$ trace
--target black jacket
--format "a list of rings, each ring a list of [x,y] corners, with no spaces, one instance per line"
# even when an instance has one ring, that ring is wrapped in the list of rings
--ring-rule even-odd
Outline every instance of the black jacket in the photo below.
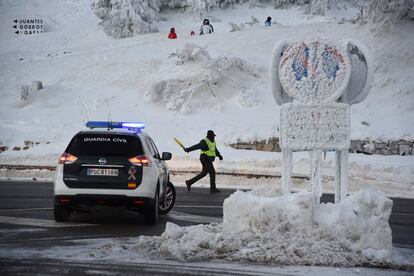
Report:
[[[186,151],[189,152],[196,150],[200,150],[205,151],[209,150],[207,143],[204,139],[199,142],[199,143],[192,146],[188,148],[186,148]],[[221,157],[221,155],[216,146],[216,155],[217,157]],[[215,158],[214,157],[210,157],[208,158],[212,161],[214,161]],[[206,156],[208,155],[202,154],[200,155],[204,155]]]

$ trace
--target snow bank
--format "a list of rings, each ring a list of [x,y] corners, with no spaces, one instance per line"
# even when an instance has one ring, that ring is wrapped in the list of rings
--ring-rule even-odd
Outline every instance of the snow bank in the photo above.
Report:
[[[142,250],[148,254],[183,261],[197,261],[211,259],[224,259],[234,261],[269,263],[281,265],[324,265],[345,266],[368,265],[388,265],[391,261],[392,239],[388,220],[391,212],[392,202],[382,192],[366,189],[349,196],[340,205],[328,204],[315,205],[313,194],[306,192],[282,196],[279,189],[264,187],[260,189],[249,192],[238,191],[225,200],[223,223],[182,227],[167,222],[166,231],[159,237],[140,237],[134,248]]]

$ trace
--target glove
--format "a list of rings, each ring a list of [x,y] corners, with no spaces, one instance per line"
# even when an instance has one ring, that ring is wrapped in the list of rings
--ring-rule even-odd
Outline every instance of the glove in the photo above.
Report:
[[[221,155],[219,156],[218,157],[220,161],[224,159],[223,158]]]
[[[184,150],[186,153],[190,152],[188,148],[184,148]]]

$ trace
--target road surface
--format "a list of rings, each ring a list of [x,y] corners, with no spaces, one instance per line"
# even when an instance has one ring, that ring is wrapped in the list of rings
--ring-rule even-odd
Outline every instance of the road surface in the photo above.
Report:
[[[55,223],[53,219],[53,184],[48,182],[12,182],[0,182],[0,246],[13,244],[17,248],[32,248],[37,249],[48,248],[52,246],[64,246],[74,240],[85,239],[131,237],[136,237],[140,235],[160,235],[164,230],[167,222],[172,222],[181,226],[221,221],[223,213],[222,205],[225,198],[235,191],[234,189],[224,189],[218,194],[210,194],[207,189],[193,187],[190,194],[183,187],[177,187],[177,199],[174,207],[170,214],[161,217],[157,226],[149,226],[144,223],[143,217],[135,213],[104,209],[95,213],[77,214],[71,217],[71,222],[67,224]],[[107,271],[108,267],[103,264],[95,264],[79,262],[58,262],[47,260],[42,261],[36,260],[25,260],[17,261],[12,258],[0,260],[0,270],[4,270],[2,275],[10,274],[29,275],[39,274],[44,275],[53,274],[58,267],[64,266],[68,268],[66,275],[76,275],[88,268],[92,271]],[[414,247],[414,200],[408,199],[393,199],[394,203],[390,222],[393,234],[394,245]],[[117,274],[127,275],[153,273],[154,267],[142,264],[139,269],[135,266],[119,268],[113,272]],[[207,273],[205,271],[194,271],[176,267],[175,273],[190,275]],[[162,275],[171,273],[171,266],[169,269],[158,267],[156,273]],[[322,202],[333,201],[333,195],[323,195]],[[246,269],[243,275],[255,275],[254,271]],[[220,269],[220,275],[226,274],[224,269]]]

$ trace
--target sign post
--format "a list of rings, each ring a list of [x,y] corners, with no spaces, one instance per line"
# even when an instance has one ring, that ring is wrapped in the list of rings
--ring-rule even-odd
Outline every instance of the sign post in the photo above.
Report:
[[[334,150],[336,171],[335,203],[339,203],[347,195],[348,177],[348,152],[350,144],[350,104],[362,101],[367,95],[369,89],[367,85],[368,69],[366,58],[354,42],[337,44],[333,42],[320,39],[312,39],[289,44],[285,41],[274,49],[271,71],[272,79],[272,91],[276,102],[281,105],[280,118],[280,143],[283,158],[282,167],[282,183],[284,194],[291,194],[292,153],[296,151],[308,151],[310,155],[310,189],[315,195],[315,199],[318,203],[322,194],[321,161],[322,150]],[[358,74],[352,74],[352,70],[358,71]]]

